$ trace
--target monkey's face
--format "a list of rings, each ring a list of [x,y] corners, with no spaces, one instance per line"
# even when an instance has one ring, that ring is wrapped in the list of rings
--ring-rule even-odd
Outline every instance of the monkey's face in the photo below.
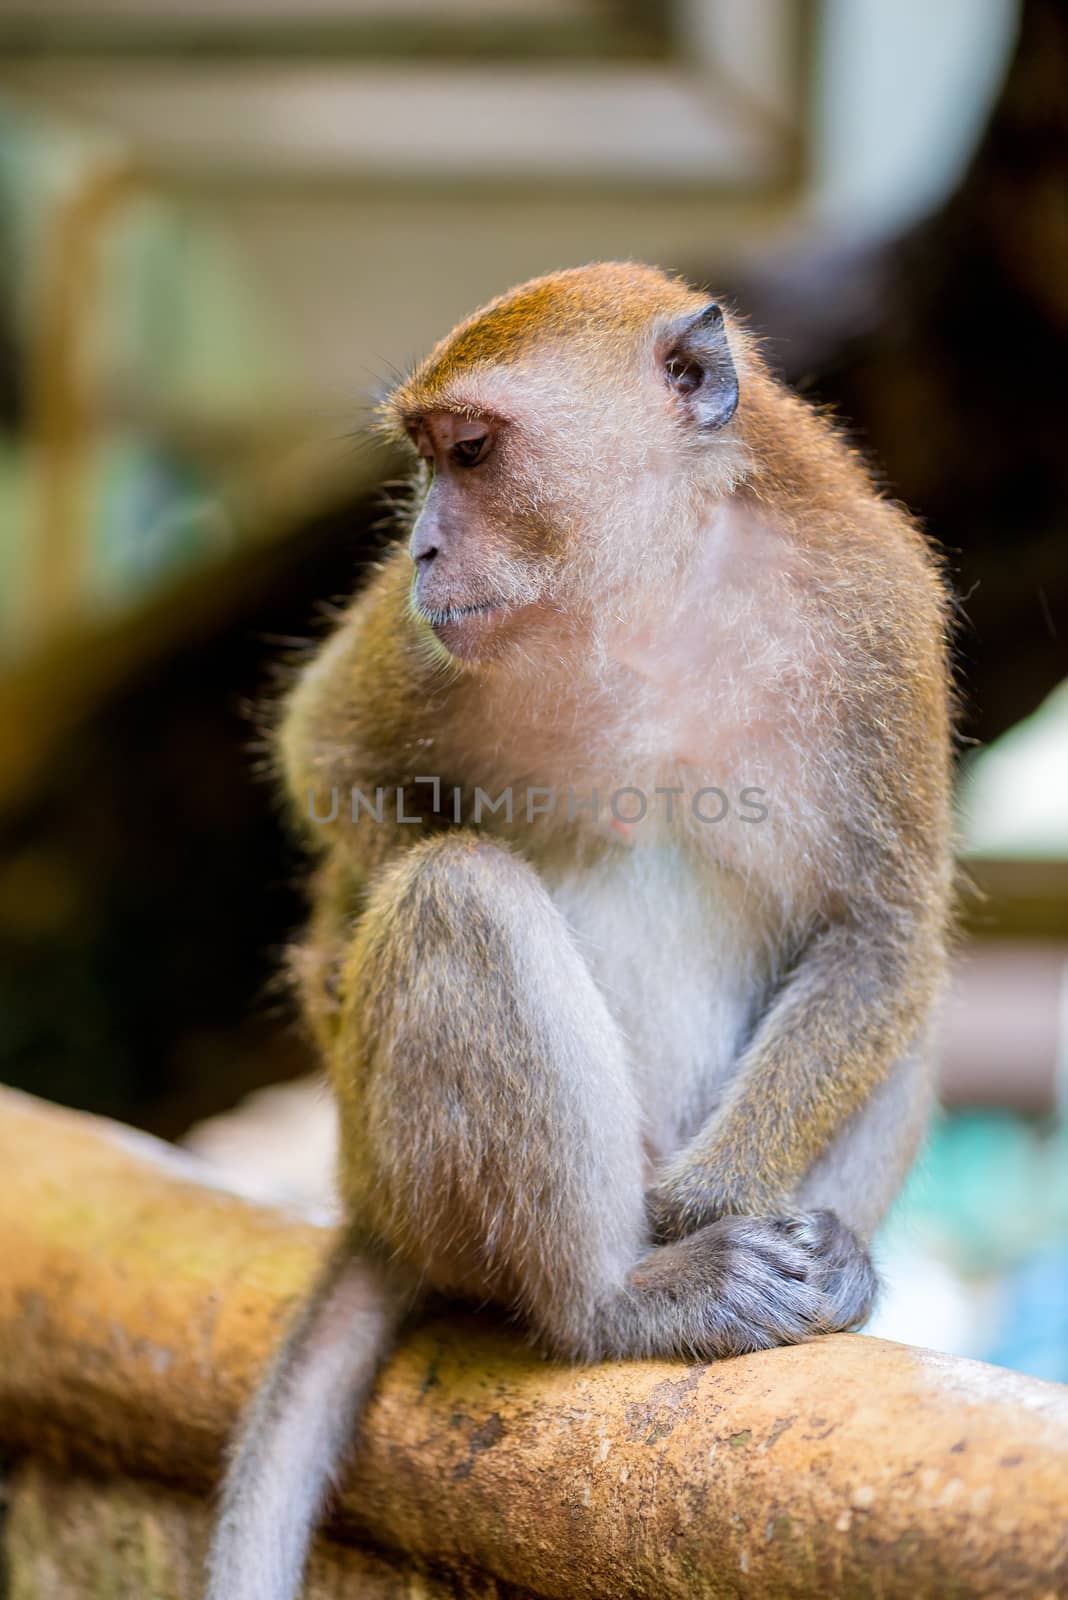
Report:
[[[697,538],[701,499],[727,485],[731,448],[718,437],[731,421],[738,401],[738,379],[721,308],[653,269],[608,263],[524,285],[459,327],[397,391],[385,408],[389,427],[404,431],[421,459],[420,505],[410,540],[414,609],[452,655],[472,661],[498,658],[510,643],[530,644],[532,629],[561,631],[606,609],[614,617],[627,610],[625,595],[657,588],[657,569],[673,570],[686,543]]]
[[[432,410],[420,416],[409,432],[421,459],[422,499],[408,544],[414,567],[412,604],[450,654],[472,661],[499,654],[508,640],[521,636],[539,616],[545,618],[554,543],[552,521],[540,511],[513,459],[522,445],[516,425],[490,412]]]

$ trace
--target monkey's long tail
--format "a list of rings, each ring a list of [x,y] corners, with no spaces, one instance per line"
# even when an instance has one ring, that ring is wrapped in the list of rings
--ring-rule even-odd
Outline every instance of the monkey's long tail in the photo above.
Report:
[[[414,1298],[393,1274],[347,1238],[334,1248],[241,1424],[222,1489],[221,1504],[209,1555],[205,1600],[292,1600],[299,1592],[310,1539],[327,1494],[383,1358]]]

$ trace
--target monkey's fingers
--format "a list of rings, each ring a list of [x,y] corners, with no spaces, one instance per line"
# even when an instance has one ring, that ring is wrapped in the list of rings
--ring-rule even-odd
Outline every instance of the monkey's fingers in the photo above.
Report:
[[[865,1249],[831,1212],[771,1218],[727,1216],[682,1240],[653,1250],[630,1274],[628,1282],[663,1335],[667,1348],[654,1353],[676,1353],[708,1360],[799,1342],[816,1334],[843,1329],[863,1319],[875,1294],[875,1276]]]
[[[879,1283],[869,1251],[856,1234],[831,1209],[775,1217],[774,1224],[784,1236],[799,1244],[808,1252],[813,1264],[811,1275],[820,1288],[825,1304],[825,1324],[821,1331],[844,1331],[865,1322],[871,1314],[878,1293]]]

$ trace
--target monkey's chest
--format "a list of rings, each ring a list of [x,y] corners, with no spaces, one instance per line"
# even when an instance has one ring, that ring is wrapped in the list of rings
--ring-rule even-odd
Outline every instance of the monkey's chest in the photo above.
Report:
[[[764,942],[745,906],[743,885],[730,874],[702,863],[699,872],[686,852],[661,845],[620,851],[579,869],[561,865],[543,868],[544,881],[565,918],[623,1036],[628,1061],[643,1112],[646,1148],[652,1160],[659,1160],[683,1143],[715,1107],[766,995],[767,975],[762,958]]]

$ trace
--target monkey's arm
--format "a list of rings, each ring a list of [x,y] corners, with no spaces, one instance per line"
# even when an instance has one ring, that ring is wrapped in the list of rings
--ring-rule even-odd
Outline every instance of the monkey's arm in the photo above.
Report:
[[[285,699],[275,736],[276,761],[296,822],[319,859],[311,895],[312,914],[304,937],[289,950],[289,966],[313,1032],[324,1053],[331,1047],[337,1023],[339,973],[354,924],[362,913],[367,882],[396,853],[439,824],[437,817],[422,816],[423,828],[413,826],[413,819],[433,798],[427,781],[411,783],[425,769],[443,675],[412,627],[407,604],[412,567],[402,546],[390,553]]]
[[[660,1238],[678,1238],[724,1214],[770,1214],[786,1208],[812,1164],[904,1056],[922,1028],[941,981],[943,957],[939,920],[922,912],[912,915],[872,906],[816,931],[760,1022],[715,1113],[692,1140],[665,1168],[648,1198],[652,1225]]]
[[[366,876],[389,859],[398,847],[412,843],[412,815],[430,804],[430,784],[418,776],[424,772],[447,675],[412,622],[407,605],[412,566],[403,547],[391,551],[285,700],[275,736],[276,762],[296,820],[314,850],[335,855],[358,876]]]

